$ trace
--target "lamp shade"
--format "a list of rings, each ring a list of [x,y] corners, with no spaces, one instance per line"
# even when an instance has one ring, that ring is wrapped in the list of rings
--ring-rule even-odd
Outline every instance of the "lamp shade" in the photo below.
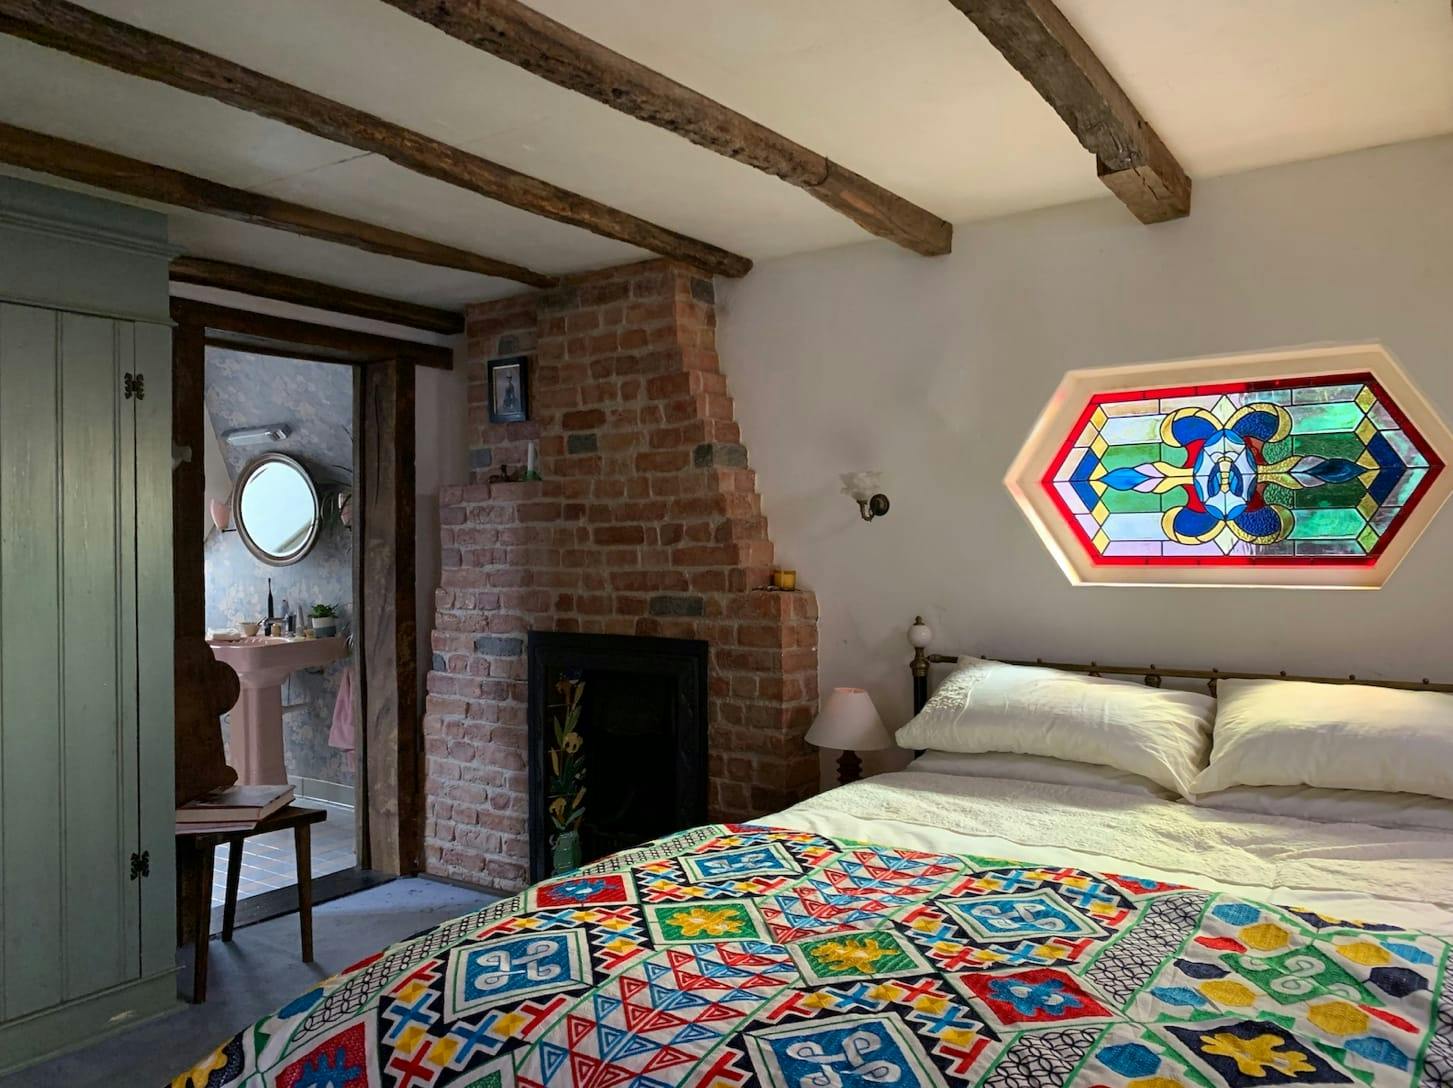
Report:
[[[833,689],[806,736],[806,740],[815,746],[850,751],[863,751],[887,749],[894,746],[894,739],[882,721],[868,693],[861,688],[839,687]]]

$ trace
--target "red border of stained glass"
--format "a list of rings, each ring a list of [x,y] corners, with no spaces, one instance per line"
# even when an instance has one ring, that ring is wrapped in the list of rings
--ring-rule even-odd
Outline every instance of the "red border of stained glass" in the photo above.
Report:
[[[1289,567],[1372,566],[1445,467],[1412,422],[1371,373],[1359,373],[1314,375],[1256,381],[1215,383],[1117,391],[1093,394],[1050,464],[1040,482],[1060,514],[1096,566],[1214,567],[1278,566]],[[1356,383],[1366,384],[1427,460],[1429,469],[1367,556],[1103,556],[1055,486],[1055,477],[1096,409],[1103,404],[1135,400],[1242,393]]]

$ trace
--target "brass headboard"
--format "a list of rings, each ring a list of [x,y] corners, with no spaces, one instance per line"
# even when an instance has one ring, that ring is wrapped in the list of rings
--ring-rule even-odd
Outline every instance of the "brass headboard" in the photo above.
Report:
[[[1094,676],[1120,676],[1141,677],[1147,686],[1160,687],[1164,678],[1203,680],[1211,694],[1215,694],[1217,681],[1221,679],[1276,679],[1336,684],[1355,684],[1405,690],[1453,693],[1453,683],[1434,683],[1426,678],[1418,681],[1365,679],[1352,675],[1341,677],[1291,675],[1286,672],[1266,673],[1209,669],[1163,668],[1153,664],[1148,666],[1122,666],[1056,662],[1037,659],[1032,661],[991,658],[986,659],[1017,665],[1042,667]],[[910,667],[913,680],[913,707],[916,715],[928,700],[928,676],[930,666],[936,664],[956,664],[959,656],[925,652],[925,647],[915,647]]]

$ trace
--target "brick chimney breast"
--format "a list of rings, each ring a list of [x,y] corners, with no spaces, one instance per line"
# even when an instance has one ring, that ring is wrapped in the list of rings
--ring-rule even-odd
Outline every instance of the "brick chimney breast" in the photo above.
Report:
[[[441,492],[441,569],[424,726],[427,762],[426,868],[428,872],[508,891],[527,881],[526,634],[531,630],[701,638],[710,644],[708,731],[711,820],[745,821],[779,809],[812,793],[818,778],[818,756],[802,739],[817,707],[817,602],[812,592],[766,593],[774,552],[715,347],[715,296],[712,281],[674,262],[652,261],[585,277],[554,289],[472,306],[467,320],[472,483]],[[487,360],[514,354],[529,355],[529,421],[492,425],[487,405]],[[530,440],[538,442],[540,482],[487,483],[504,466],[523,467]]]

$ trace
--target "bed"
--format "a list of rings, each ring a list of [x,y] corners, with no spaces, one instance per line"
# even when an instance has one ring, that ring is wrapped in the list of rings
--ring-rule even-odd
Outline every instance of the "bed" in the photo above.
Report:
[[[836,789],[754,823],[697,827],[606,859],[415,937],[357,964],[229,1040],[173,1088],[423,1088],[564,1088],[928,1086],[1172,1088],[1176,1086],[1453,1085],[1453,994],[1445,975],[1453,929],[1453,841],[1437,830],[1226,811],[1117,787],[959,774],[931,753],[905,770]]]

